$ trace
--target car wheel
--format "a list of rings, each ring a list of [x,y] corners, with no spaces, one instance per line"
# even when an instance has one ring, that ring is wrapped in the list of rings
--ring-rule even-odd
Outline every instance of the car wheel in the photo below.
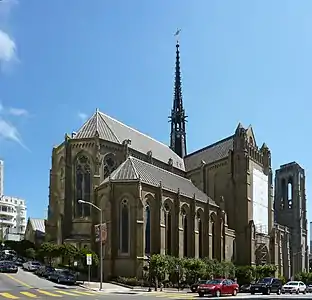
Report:
[[[306,290],[305,291],[304,289],[303,294],[306,294]]]
[[[218,289],[215,293],[216,298],[217,297],[220,297],[221,295],[221,291],[219,290]]]
[[[204,297],[204,293],[199,293],[199,297]]]
[[[296,292],[296,294],[299,294],[300,292],[299,288]]]
[[[59,277],[57,280],[57,283],[61,284],[59,283],[61,283]]]
[[[236,296],[237,294],[237,289],[234,289],[232,293],[233,296]]]
[[[277,295],[280,295],[281,293],[281,289],[278,289],[277,291]]]
[[[251,295],[255,295],[255,292],[251,292]]]

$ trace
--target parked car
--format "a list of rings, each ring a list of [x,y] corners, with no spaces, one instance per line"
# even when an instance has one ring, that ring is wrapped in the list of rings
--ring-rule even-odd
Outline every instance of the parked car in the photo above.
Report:
[[[68,270],[64,269],[56,269],[55,271],[49,274],[48,279],[49,279],[58,283],[73,284],[77,283],[76,282],[76,275],[72,272]]]
[[[206,295],[212,295],[218,297],[222,295],[230,294],[234,296],[236,296],[239,289],[239,285],[231,280],[227,279],[214,279],[212,280],[208,280],[204,283],[201,283],[198,287],[197,291],[200,297],[202,297]]]
[[[35,274],[41,277],[48,278],[49,275],[55,271],[55,268],[51,266],[40,266],[35,272]]]
[[[22,267],[23,265],[24,262],[25,264],[25,259],[24,259],[20,257],[16,257],[13,261],[14,262],[16,266],[18,266]]]
[[[40,262],[34,261],[28,261],[23,264],[23,269],[28,270],[26,271],[34,272],[41,266]]]
[[[191,292],[193,293],[197,292],[197,289],[200,284],[203,284],[207,282],[207,280],[201,280],[191,285],[190,288]]]
[[[248,284],[244,284],[239,287],[239,292],[242,293],[249,293],[250,291],[251,284],[250,283]]]
[[[0,272],[3,273],[16,273],[18,272],[18,268],[15,264],[10,261],[1,261],[0,264]]]
[[[277,295],[281,294],[282,286],[283,286],[281,280],[271,277],[266,277],[259,280],[255,283],[250,285],[250,293],[252,294],[261,293],[265,295],[270,295],[271,291],[273,293],[279,294]]]
[[[301,281],[290,281],[283,285],[281,292],[283,294],[288,293],[292,294],[293,293],[299,294],[300,293],[306,294],[307,290],[307,286]]]
[[[312,293],[312,283],[308,283],[307,286],[307,291],[308,293]]]

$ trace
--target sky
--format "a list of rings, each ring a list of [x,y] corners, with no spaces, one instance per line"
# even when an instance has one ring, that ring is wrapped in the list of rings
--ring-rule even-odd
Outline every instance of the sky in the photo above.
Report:
[[[43,218],[47,212],[52,146],[62,143],[65,134],[78,130],[85,120],[98,108],[105,113],[165,143],[169,144],[169,129],[168,118],[172,104],[175,55],[175,39],[173,35],[177,28],[181,28],[180,42],[184,105],[188,116],[187,133],[188,152],[198,149],[232,134],[240,121],[245,126],[252,124],[258,145],[264,142],[271,148],[273,169],[287,162],[296,161],[306,170],[307,178],[306,188],[308,197],[312,179],[309,172],[312,167],[311,154],[312,142],[310,138],[312,99],[312,1],[306,0],[297,1],[201,0],[131,0],[55,0],[51,1],[33,0],[0,0],[0,156],[5,162],[5,194],[26,199],[29,217]]]

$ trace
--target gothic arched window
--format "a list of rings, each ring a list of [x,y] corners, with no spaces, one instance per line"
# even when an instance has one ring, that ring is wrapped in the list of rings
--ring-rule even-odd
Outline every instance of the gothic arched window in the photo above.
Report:
[[[115,155],[113,153],[110,153],[106,154],[103,160],[104,167],[104,178],[105,178],[111,174],[116,168],[117,162],[116,164]]]
[[[150,206],[148,205],[146,205],[145,212],[145,248],[145,254],[150,254],[151,246],[151,215]]]
[[[128,201],[125,199],[121,202],[120,213],[120,252],[123,253],[129,253],[130,227],[130,214]]]
[[[181,214],[182,212],[183,236],[183,253],[184,257],[187,257],[188,255],[188,220],[186,211],[182,208]]]
[[[165,229],[166,231],[165,236],[166,242],[165,240],[166,246],[166,253],[167,255],[171,255],[172,243],[171,237],[172,227],[171,211],[169,206],[167,203],[164,208]]]
[[[91,168],[90,159],[85,155],[81,155],[77,157],[76,164],[76,186],[75,217],[86,217],[90,216],[90,206],[85,204],[78,203],[78,200],[82,200],[90,202],[91,198]]]
[[[203,257],[203,226],[201,218],[200,213],[197,214],[198,230],[198,242],[199,240],[198,246],[198,250],[199,258]]]

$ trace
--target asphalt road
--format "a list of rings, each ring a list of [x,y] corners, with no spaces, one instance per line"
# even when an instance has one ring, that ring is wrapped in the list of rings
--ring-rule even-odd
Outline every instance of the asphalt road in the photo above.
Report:
[[[80,288],[76,286],[69,286],[58,284],[52,282],[38,277],[32,273],[26,272],[20,269],[17,274],[12,274],[0,273],[0,300],[11,299],[11,300],[31,298],[43,299],[44,298],[79,298],[82,300],[87,300],[87,298],[95,298],[102,297],[103,295]]]

